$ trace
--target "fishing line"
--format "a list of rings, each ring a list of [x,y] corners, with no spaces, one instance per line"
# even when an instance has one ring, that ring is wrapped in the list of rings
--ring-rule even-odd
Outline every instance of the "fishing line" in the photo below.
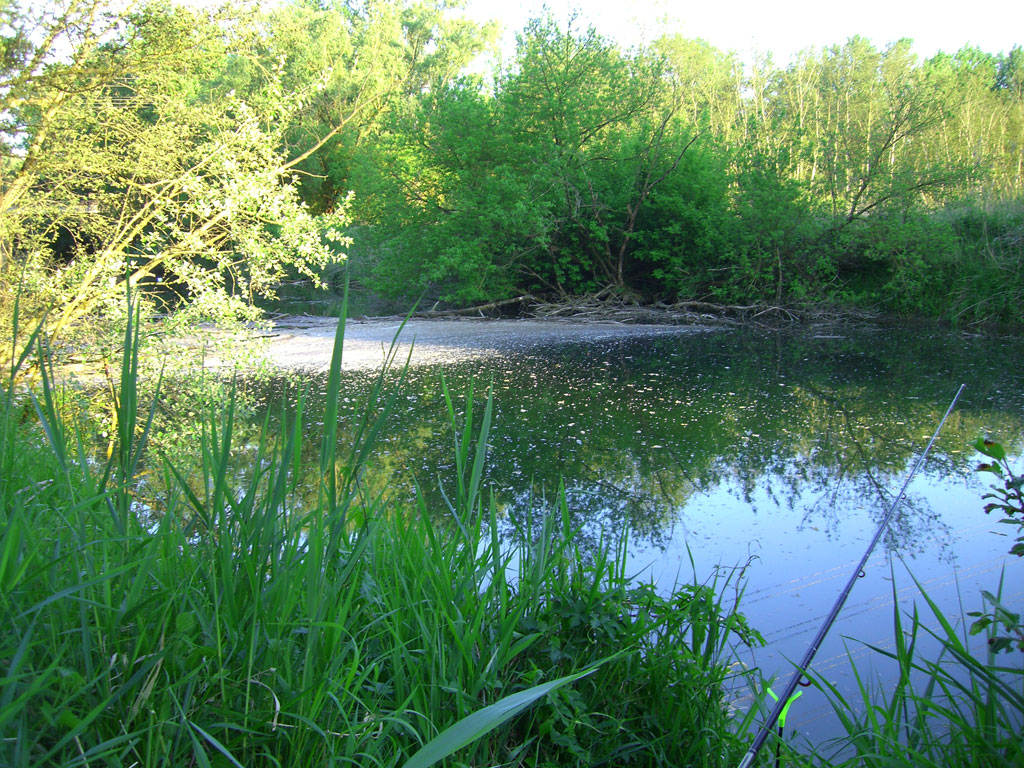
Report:
[[[738,768],[749,768],[770,734],[775,723],[780,720],[789,705],[794,692],[807,671],[820,646],[837,618],[856,581],[863,575],[865,566],[877,543],[883,534],[914,476],[922,465],[949,416],[953,410],[966,385],[962,383],[924,450],[908,475],[842,592],[839,596],[783,692],[778,698],[769,718],[760,728],[751,746],[739,764]]]

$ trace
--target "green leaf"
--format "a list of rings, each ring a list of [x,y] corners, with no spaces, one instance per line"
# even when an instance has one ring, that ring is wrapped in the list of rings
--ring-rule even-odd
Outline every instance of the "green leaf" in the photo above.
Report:
[[[590,668],[528,689],[503,698],[497,702],[467,716],[448,728],[422,747],[405,764],[405,768],[426,768],[449,756],[461,748],[475,741],[510,719],[544,696],[566,685],[593,673],[602,662]]]
[[[981,453],[998,461],[1004,461],[1006,458],[1006,454],[1001,444],[991,440],[979,438],[974,445],[975,449]]]
[[[245,768],[220,741],[191,720],[187,720],[188,725],[228,760],[233,765],[237,768]],[[205,763],[208,759],[202,749],[197,749],[196,756],[202,756]]]

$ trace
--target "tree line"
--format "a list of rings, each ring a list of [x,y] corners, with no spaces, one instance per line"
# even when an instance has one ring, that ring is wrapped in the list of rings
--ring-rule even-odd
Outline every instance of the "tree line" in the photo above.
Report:
[[[962,322],[1021,323],[1024,292],[1024,47],[993,55],[971,47],[919,61],[907,39],[879,47],[862,38],[803,52],[782,65],[765,56],[748,65],[702,41],[667,35],[642,48],[624,49],[577,20],[534,19],[520,33],[512,60],[479,74],[469,67],[494,46],[495,28],[469,22],[445,1],[290,2],[262,11],[237,3],[201,10],[155,1],[64,0],[44,7],[22,0],[2,0],[0,34],[0,276],[8,305],[17,293],[24,308],[51,306],[51,331],[68,334],[97,317],[116,317],[127,280],[155,304],[191,318],[257,317],[261,302],[296,278],[329,290],[333,267],[347,257],[351,274],[364,289],[405,304],[421,297],[464,305],[529,293],[556,297],[609,290],[648,301],[853,305]]]

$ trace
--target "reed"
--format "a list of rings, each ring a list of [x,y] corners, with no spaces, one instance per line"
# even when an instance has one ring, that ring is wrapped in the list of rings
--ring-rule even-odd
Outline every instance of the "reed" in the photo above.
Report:
[[[810,675],[815,685],[825,691],[845,733],[836,743],[817,749],[816,763],[833,766],[1019,766],[1024,765],[1024,744],[1020,736],[1024,723],[1024,667],[1019,656],[1000,656],[989,650],[980,653],[970,647],[967,617],[954,620],[945,614],[918,583],[927,610],[923,616],[916,607],[907,617],[901,615],[897,597],[894,593],[894,649],[871,648],[895,669],[895,682],[874,683],[865,670],[851,662],[858,686],[853,694],[845,694],[822,677]]]
[[[85,434],[61,412],[61,390],[47,374],[31,400],[17,393],[16,378],[33,353],[46,363],[39,336],[11,357],[0,422],[0,763],[11,766],[378,766],[451,764],[574,765],[607,763],[719,765],[735,760],[742,748],[730,725],[723,692],[729,643],[757,638],[721,598],[725,584],[686,583],[666,597],[622,573],[613,539],[592,559],[577,551],[563,493],[551,509],[537,503],[537,529],[510,539],[500,534],[499,508],[483,474],[492,403],[468,391],[458,418],[457,396],[442,383],[449,410],[458,480],[446,492],[446,509],[428,509],[422,494],[413,509],[401,508],[361,482],[403,378],[393,352],[364,402],[351,443],[338,446],[341,328],[331,371],[316,470],[321,481],[313,504],[297,496],[296,482],[309,424],[302,398],[273,431],[267,421],[253,453],[236,450],[235,397],[202,413],[196,467],[153,455],[147,445],[160,394],[143,404],[138,389],[138,317],[124,334],[124,360],[113,396],[117,441],[107,458],[98,461]],[[140,472],[162,474],[160,508],[145,508],[137,494]]]

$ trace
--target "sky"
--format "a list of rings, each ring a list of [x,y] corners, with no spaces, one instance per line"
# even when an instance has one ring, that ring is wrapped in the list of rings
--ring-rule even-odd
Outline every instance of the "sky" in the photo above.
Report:
[[[776,64],[786,64],[795,53],[807,47],[821,47],[840,43],[857,34],[867,38],[880,48],[905,36],[913,39],[915,52],[924,59],[939,51],[953,52],[970,43],[989,53],[1007,52],[1016,44],[1024,44],[1024,0],[858,0],[846,4],[837,0],[582,0],[546,0],[555,16],[564,20],[573,8],[581,20],[593,24],[600,33],[629,47],[653,40],[665,32],[677,32],[688,38],[702,38],[719,49],[736,51],[744,61],[751,61],[755,52],[771,51]],[[541,15],[545,0],[467,0],[466,14],[477,20],[496,19],[505,27],[504,46],[509,53],[514,49],[515,33],[532,17]]]

